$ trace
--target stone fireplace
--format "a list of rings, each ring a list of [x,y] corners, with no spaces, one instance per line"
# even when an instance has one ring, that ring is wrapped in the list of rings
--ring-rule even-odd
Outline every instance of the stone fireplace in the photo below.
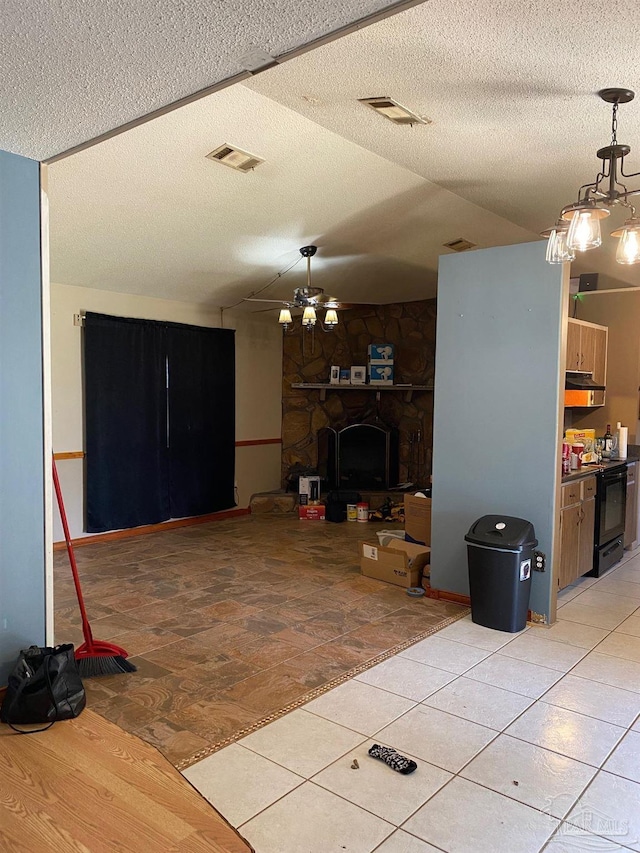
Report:
[[[390,459],[388,474],[389,485],[409,480],[425,486],[431,473],[433,393],[429,391],[415,392],[409,401],[401,391],[375,394],[375,386],[327,389],[325,400],[318,390],[291,388],[295,383],[328,383],[331,364],[347,367],[367,364],[368,344],[391,343],[396,345],[395,382],[416,385],[432,385],[434,376],[436,312],[436,300],[421,301],[377,306],[362,306],[340,312],[340,323],[333,332],[315,331],[312,349],[312,335],[296,326],[295,331],[286,333],[283,342],[283,392],[282,459],[283,483],[292,467],[317,468],[329,455],[319,439],[328,444],[332,430],[336,436],[352,425],[378,425],[389,431]],[[358,467],[357,452],[354,448],[351,462]],[[365,475],[379,479],[381,473]],[[349,488],[345,480],[338,480],[334,480]],[[364,484],[354,488],[366,489]]]

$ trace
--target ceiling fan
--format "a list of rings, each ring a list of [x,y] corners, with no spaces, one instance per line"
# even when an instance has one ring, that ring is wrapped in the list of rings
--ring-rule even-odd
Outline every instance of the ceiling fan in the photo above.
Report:
[[[324,288],[311,286],[311,258],[317,253],[317,248],[314,244],[300,248],[300,255],[307,259],[307,285],[293,289],[293,300],[272,299],[253,297],[247,297],[242,301],[278,304],[282,306],[280,313],[279,321],[285,331],[292,322],[291,309],[303,309],[302,324],[308,329],[312,329],[316,324],[318,319],[316,309],[325,309],[325,315],[321,326],[328,331],[333,329],[338,323],[337,309],[349,307],[351,306],[341,302],[335,297],[325,293]]]

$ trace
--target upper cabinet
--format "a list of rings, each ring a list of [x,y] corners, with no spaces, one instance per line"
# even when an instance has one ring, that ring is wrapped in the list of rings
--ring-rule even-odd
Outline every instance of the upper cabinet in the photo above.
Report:
[[[608,331],[606,327],[570,318],[568,322],[567,335],[566,370],[592,373],[594,382],[605,385],[606,371]]]

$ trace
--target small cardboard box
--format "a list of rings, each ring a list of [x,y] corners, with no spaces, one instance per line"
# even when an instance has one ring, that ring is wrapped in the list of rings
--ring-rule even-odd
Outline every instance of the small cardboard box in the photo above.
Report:
[[[395,353],[395,344],[371,344],[368,348],[368,358],[370,364],[393,364]]]
[[[325,506],[320,504],[314,505],[299,505],[299,520],[325,521]]]
[[[299,479],[299,487],[298,491],[299,495],[299,505],[307,505],[313,500],[318,501],[320,496],[321,480],[320,476],[301,476]]]
[[[366,384],[367,374],[367,370],[365,366],[352,366],[351,369],[350,381],[352,385],[357,385]]]
[[[392,385],[394,381],[394,367],[393,362],[386,362],[388,363],[374,364],[369,364],[369,380],[370,384],[381,384]]]
[[[432,500],[428,497],[417,497],[414,495],[405,495],[404,500],[405,522],[405,533],[411,542],[421,543],[430,546],[431,532],[431,508]]]
[[[420,585],[424,567],[430,563],[430,548],[399,540],[397,540],[385,547],[364,542],[360,542],[360,559],[361,573],[366,576],[404,587],[415,587]]]

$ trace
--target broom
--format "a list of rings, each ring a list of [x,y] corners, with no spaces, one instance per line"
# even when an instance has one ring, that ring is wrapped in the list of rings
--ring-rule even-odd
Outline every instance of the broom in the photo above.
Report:
[[[78,664],[79,673],[82,678],[132,672],[136,671],[136,667],[127,660],[128,652],[114,644],[94,639],[87,615],[65,510],[55,461],[53,457],[53,481],[59,510],[65,537],[66,545],[82,619],[82,627],[84,642],[75,651],[75,658]]]

